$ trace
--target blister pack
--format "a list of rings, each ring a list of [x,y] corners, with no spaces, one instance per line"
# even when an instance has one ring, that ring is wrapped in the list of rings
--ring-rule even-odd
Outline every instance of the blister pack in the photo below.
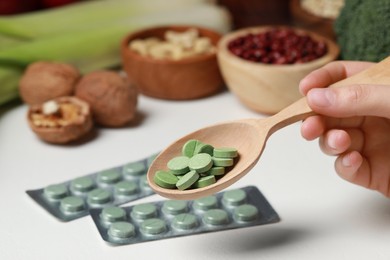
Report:
[[[146,175],[149,166],[157,154],[155,154],[144,159],[136,161],[83,176],[64,182],[47,186],[43,188],[34,190],[27,190],[26,193],[46,210],[61,221],[70,221],[88,215],[91,208],[101,208],[113,205],[118,205],[139,199],[154,194],[153,190],[148,186]]]
[[[103,209],[91,209],[90,214],[103,240],[111,244],[123,245],[196,234],[210,232],[241,228],[279,222],[280,218],[270,204],[257,188],[253,186],[252,186],[221,192],[214,195],[195,200],[188,201],[180,200],[165,200],[134,205],[127,207],[107,207]]]

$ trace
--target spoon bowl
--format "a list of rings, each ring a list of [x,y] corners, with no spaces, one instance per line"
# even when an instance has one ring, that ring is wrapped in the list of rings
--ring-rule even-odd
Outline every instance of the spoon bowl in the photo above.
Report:
[[[274,132],[288,125],[304,119],[309,116],[315,114],[308,105],[304,97],[272,116],[262,119],[246,119],[222,123],[206,127],[189,134],[177,140],[160,153],[155,159],[149,168],[147,178],[150,186],[157,194],[172,199],[189,200],[211,195],[231,185],[241,178],[255,166],[261,155],[268,139]],[[191,139],[196,139],[202,142],[210,144],[216,147],[233,147],[237,149],[239,155],[235,162],[234,166],[221,178],[215,184],[201,188],[184,190],[166,189],[159,186],[154,183],[154,176],[157,170],[162,170],[167,168],[167,162],[171,159],[181,154],[181,150],[184,143]],[[390,72],[388,68],[390,65],[390,57],[364,71],[331,85],[330,87],[353,84],[390,84]]]
[[[267,140],[270,135],[277,130],[287,125],[305,118],[310,114],[314,114],[308,106],[305,97],[271,117],[260,119],[245,119],[221,123],[200,129],[177,140],[160,153],[155,159],[149,169],[147,176],[150,187],[157,193],[167,198],[188,200],[206,196],[213,194],[231,185],[241,178],[255,166],[263,151]],[[235,160],[234,166],[220,179],[214,184],[201,188],[185,190],[167,189],[161,187],[155,184],[153,180],[157,170],[166,169],[167,162],[174,157],[179,155],[184,144],[191,139],[201,140],[201,142],[210,144],[216,147],[233,147],[237,149],[239,156]]]
[[[169,198],[176,199],[193,199],[199,197],[199,192],[203,192],[201,196],[205,196],[213,194],[231,185],[252,169],[257,162],[260,156],[264,146],[266,131],[260,127],[260,124],[254,119],[248,119],[223,123],[216,125],[204,128],[189,134],[181,138],[167,148],[158,155],[151,166],[148,173],[148,178],[149,184],[155,192]],[[168,161],[181,153],[181,149],[186,142],[191,139],[196,139],[214,146],[215,147],[235,147],[239,152],[239,156],[235,160],[234,167],[225,174],[222,178],[212,185],[203,188],[184,190],[170,190],[157,186],[153,180],[155,172],[160,169],[165,169]]]

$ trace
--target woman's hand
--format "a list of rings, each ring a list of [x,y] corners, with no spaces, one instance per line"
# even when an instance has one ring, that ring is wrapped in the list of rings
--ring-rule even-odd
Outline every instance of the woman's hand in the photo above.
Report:
[[[344,179],[361,186],[378,191],[390,198],[390,85],[351,85],[334,88],[326,88],[331,84],[357,73],[373,65],[373,63],[360,62],[337,61],[328,64],[306,76],[300,83],[300,90],[307,98],[309,106],[316,112],[322,115],[311,116],[304,121],[301,128],[302,136],[309,141],[319,137],[320,147],[325,154],[337,156],[335,163],[336,172]]]

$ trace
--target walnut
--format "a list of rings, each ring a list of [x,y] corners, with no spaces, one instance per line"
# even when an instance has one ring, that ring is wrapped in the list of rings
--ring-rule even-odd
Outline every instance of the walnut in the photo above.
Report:
[[[63,96],[69,96],[73,95],[75,85],[80,77],[80,73],[76,68],[69,64],[43,61],[39,61],[30,64],[25,71],[19,82],[19,92],[21,97],[24,102],[30,105],[35,104],[39,104],[52,99]]]
[[[50,143],[62,144],[77,140],[84,136],[92,129],[93,123],[89,104],[75,97],[66,96],[54,99],[41,104],[31,105],[28,111],[28,121],[31,128],[35,134],[43,140]]]
[[[97,71],[84,75],[76,85],[75,94],[76,96],[90,104],[95,122],[103,126],[112,127],[119,127],[125,125],[135,118],[138,94],[137,89],[129,81],[126,76],[113,71],[101,70],[103,71]]]

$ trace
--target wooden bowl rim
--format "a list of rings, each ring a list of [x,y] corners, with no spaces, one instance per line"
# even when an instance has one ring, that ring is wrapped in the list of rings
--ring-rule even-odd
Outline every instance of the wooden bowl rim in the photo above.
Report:
[[[283,70],[287,69],[291,69],[296,70],[305,69],[309,67],[317,67],[331,61],[335,60],[338,56],[340,51],[338,46],[335,42],[328,38],[314,32],[304,29],[292,26],[257,26],[253,27],[249,27],[238,30],[225,34],[220,40],[218,44],[217,51],[217,55],[224,55],[225,57],[233,62],[235,62],[242,66],[246,66],[259,69],[264,68],[278,68]],[[294,30],[295,32],[307,34],[315,40],[324,41],[327,45],[328,49],[327,53],[323,56],[310,62],[290,64],[274,64],[258,63],[243,59],[235,55],[228,50],[227,46],[230,41],[238,37],[252,33],[257,33],[269,30],[270,29],[275,29],[277,28],[285,28]]]
[[[130,58],[142,62],[153,64],[169,65],[170,64],[176,65],[180,65],[203,62],[212,59],[216,59],[217,49],[218,43],[223,36],[219,33],[211,29],[199,26],[191,25],[166,25],[162,26],[152,27],[145,28],[141,30],[133,32],[124,37],[121,43],[122,55],[125,58]],[[160,30],[164,31],[171,30],[178,31],[182,31],[189,28],[194,28],[198,30],[201,36],[205,32],[209,34],[213,35],[214,39],[210,39],[213,43],[215,47],[215,51],[211,53],[185,58],[179,60],[157,59],[147,56],[143,56],[132,50],[128,47],[130,41],[138,38],[142,38],[142,35],[148,34],[152,32]]]
[[[305,9],[304,9],[300,3],[300,0],[291,0],[290,5],[291,13],[295,16],[305,20],[305,21],[318,22],[323,22],[332,24],[333,23],[335,19],[330,18],[326,17],[318,16],[312,13],[311,13]]]

